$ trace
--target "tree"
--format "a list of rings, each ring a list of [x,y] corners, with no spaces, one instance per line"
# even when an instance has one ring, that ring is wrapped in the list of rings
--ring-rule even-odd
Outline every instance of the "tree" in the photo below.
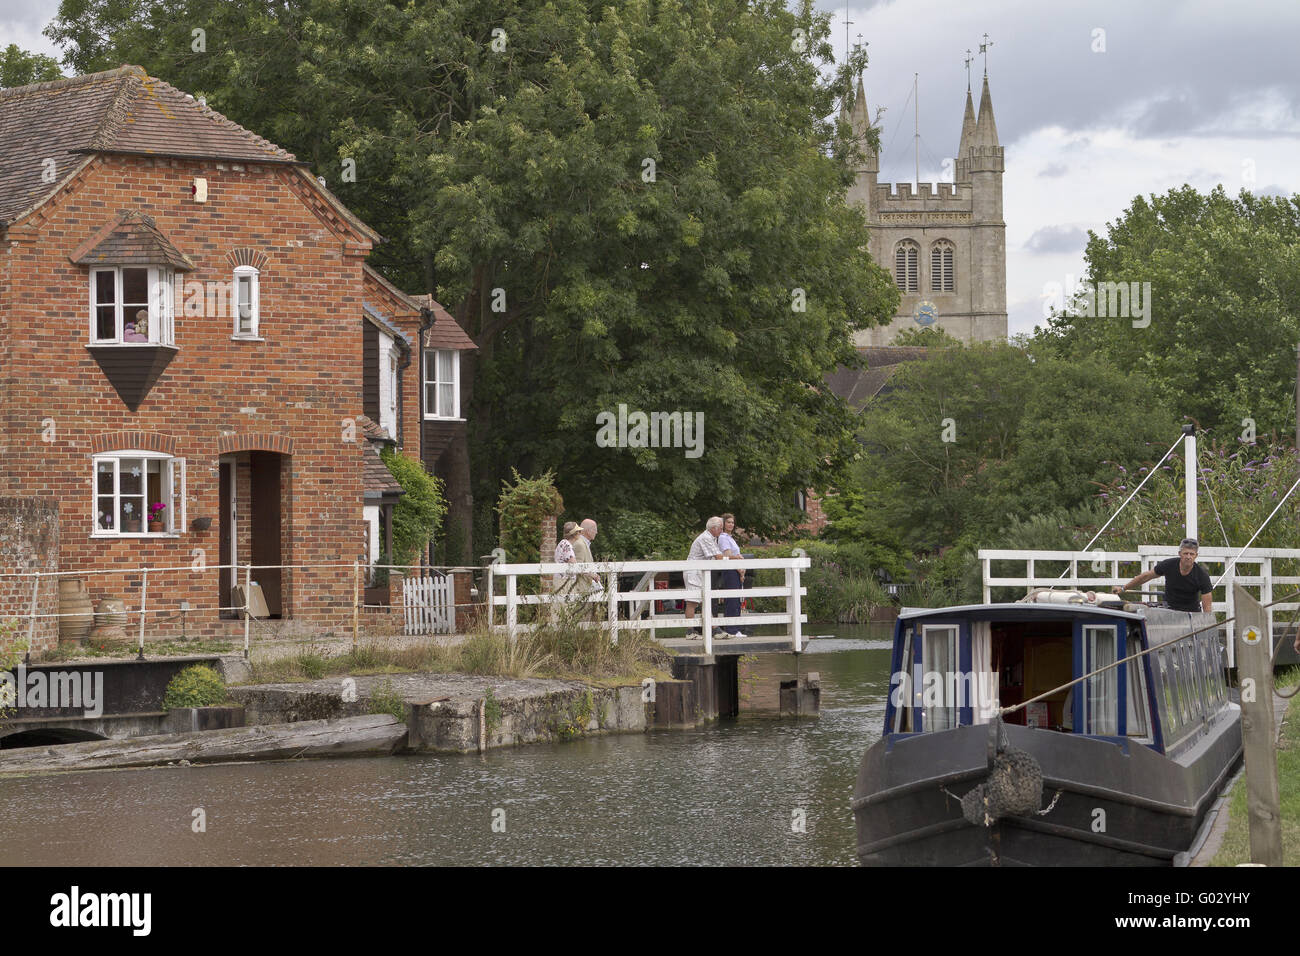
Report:
[[[869,260],[864,214],[845,200],[853,176],[847,124],[829,120],[866,56],[856,52],[828,82],[819,70],[830,59],[829,16],[805,0],[792,12],[780,0],[683,2],[418,2],[305,0],[268,7],[256,1],[65,0],[49,35],[69,45],[69,61],[83,71],[128,60],[208,98],[209,104],[316,165],[345,200],[390,240],[376,258],[398,282],[421,281],[451,308],[480,349],[463,360],[462,379],[472,444],[447,477],[452,507],[463,510],[470,459],[481,529],[499,484],[514,466],[527,475],[553,470],[566,502],[597,519],[618,509],[653,509],[686,526],[730,506],[756,532],[786,527],[795,520],[794,492],[828,483],[852,449],[853,418],[821,385],[824,373],[853,360],[852,332],[888,321],[899,297],[888,275]],[[680,412],[706,425],[697,450],[676,432],[677,447],[598,443],[597,415],[630,411]],[[338,181],[344,159],[356,160],[356,183]],[[206,52],[194,52],[193,29],[205,29]]]
[[[57,60],[46,55],[30,53],[21,49],[14,44],[8,44],[0,53],[0,88],[9,88],[58,79],[62,77]]]
[[[862,428],[865,451],[849,491],[860,494],[886,526],[907,529],[907,543],[919,550],[936,550],[963,540],[981,546],[993,545],[1004,528],[1028,516],[1077,509],[1094,500],[1102,483],[1114,475],[1114,462],[1152,465],[1177,436],[1174,418],[1149,383],[1133,379],[1093,358],[1069,362],[1031,343],[985,344],[931,353],[926,360],[904,364],[890,380],[890,389],[863,409]]]
[[[1150,316],[1114,316],[1111,305],[1125,305],[1119,285],[1094,289],[1092,310],[1084,297],[1076,310],[1058,311],[1040,337],[1068,357],[1094,356],[1127,374],[1150,381],[1176,411],[1209,429],[1239,431],[1247,418],[1259,434],[1294,430],[1295,347],[1300,338],[1300,198],[1257,197],[1244,190],[1233,200],[1219,186],[1206,196],[1185,185],[1162,196],[1138,197],[1103,237],[1091,233],[1085,255],[1088,268],[1085,284],[1125,283],[1132,313],[1134,283]]]

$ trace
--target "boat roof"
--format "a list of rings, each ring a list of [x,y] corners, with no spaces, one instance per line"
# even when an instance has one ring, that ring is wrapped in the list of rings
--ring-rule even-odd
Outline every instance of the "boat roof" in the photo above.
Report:
[[[966,615],[995,616],[1002,619],[1015,620],[1042,618],[1071,618],[1081,614],[1120,618],[1127,620],[1143,620],[1147,617],[1143,614],[1119,609],[1080,604],[1026,603],[1006,603],[977,604],[932,608],[901,608],[899,619],[917,619],[935,616],[962,616]]]

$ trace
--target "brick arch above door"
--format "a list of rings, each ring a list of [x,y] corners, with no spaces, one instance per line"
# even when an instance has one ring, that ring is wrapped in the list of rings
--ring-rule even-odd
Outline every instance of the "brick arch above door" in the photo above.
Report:
[[[219,436],[217,453],[223,455],[246,451],[267,451],[287,455],[293,455],[293,440],[287,436],[261,433],[238,433]]]

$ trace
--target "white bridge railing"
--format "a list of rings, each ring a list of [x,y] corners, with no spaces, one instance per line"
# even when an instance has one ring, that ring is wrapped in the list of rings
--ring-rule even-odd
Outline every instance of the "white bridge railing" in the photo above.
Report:
[[[991,602],[993,588],[1071,587],[1086,590],[1108,590],[1115,585],[1123,585],[1164,558],[1177,556],[1177,546],[1141,546],[1135,551],[1072,551],[980,549],[984,603]],[[1232,585],[1238,583],[1255,592],[1261,603],[1270,604],[1274,599],[1300,589],[1300,576],[1274,574],[1274,562],[1286,560],[1300,562],[1300,549],[1202,547],[1196,560],[1206,567],[1216,587],[1212,608],[1231,618],[1235,616]],[[1300,609],[1300,601],[1275,605],[1266,609],[1268,627],[1272,634],[1275,612],[1293,613]],[[1023,568],[1023,574],[993,574],[993,562],[1015,562]],[[1157,600],[1164,583],[1157,579],[1140,588],[1148,600]],[[1230,667],[1235,663],[1234,640],[1227,641]],[[1226,625],[1228,638],[1235,638],[1235,622]]]
[[[689,601],[698,605],[695,624],[703,629],[705,654],[713,651],[712,629],[724,626],[784,625],[789,628],[795,652],[802,652],[802,625],[807,622],[800,605],[806,590],[800,583],[800,572],[811,567],[808,556],[784,558],[753,558],[720,560],[518,564],[492,564],[487,569],[486,593],[492,627],[499,626],[495,609],[504,608],[504,626],[512,642],[520,632],[531,629],[533,625],[519,621],[519,607],[583,601],[602,606],[605,625],[616,643],[621,630],[649,630],[654,638],[658,629],[689,626],[680,615],[656,615],[655,601]],[[588,593],[551,593],[519,594],[519,578],[558,575],[582,577],[593,574],[600,576]],[[761,569],[777,569],[785,572],[782,585],[721,589],[712,587],[711,572],[744,570],[748,576]],[[785,611],[777,613],[748,613],[738,617],[713,615],[713,599],[785,598]],[[692,571],[701,572],[703,586],[655,590],[652,582],[658,577]],[[628,590],[620,590],[620,575],[640,574],[637,584]],[[629,614],[620,620],[619,605],[629,605]],[[498,580],[504,579],[504,594],[496,594]],[[645,620],[639,616],[648,610]]]

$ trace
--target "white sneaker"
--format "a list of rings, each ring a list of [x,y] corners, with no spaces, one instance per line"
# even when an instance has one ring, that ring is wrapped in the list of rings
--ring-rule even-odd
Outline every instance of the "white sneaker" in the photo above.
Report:
[[[723,630],[715,630],[713,633],[713,640],[726,640],[731,639],[733,635]]]
[[[734,638],[747,638],[750,636],[742,631],[737,631],[730,634]]]

